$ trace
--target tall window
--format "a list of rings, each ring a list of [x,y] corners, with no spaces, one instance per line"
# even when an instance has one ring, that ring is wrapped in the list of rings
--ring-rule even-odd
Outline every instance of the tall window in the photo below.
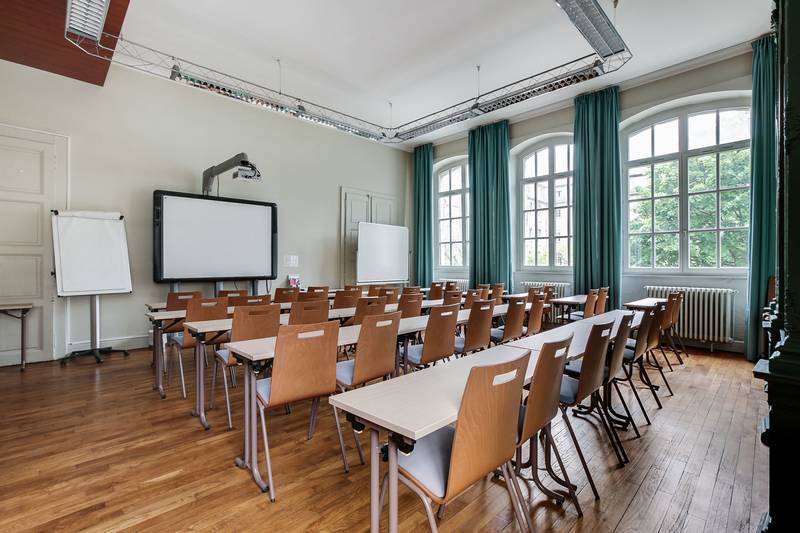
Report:
[[[537,268],[570,267],[572,263],[573,209],[573,146],[567,136],[536,145],[521,157],[520,182],[521,230],[521,254],[523,268]]]
[[[623,137],[627,188],[627,264],[629,269],[668,269],[688,271],[703,269],[747,268],[750,188],[750,111],[748,107],[735,107],[685,111],[654,122]]]
[[[437,189],[437,218],[438,222],[437,235],[438,258],[437,265],[441,267],[464,267],[468,265],[469,239],[469,191],[468,168],[465,160],[457,164],[452,165],[438,172]]]

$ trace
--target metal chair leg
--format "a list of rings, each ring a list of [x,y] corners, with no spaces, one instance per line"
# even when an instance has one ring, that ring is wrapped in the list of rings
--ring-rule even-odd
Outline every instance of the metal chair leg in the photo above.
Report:
[[[662,355],[666,362],[671,372],[674,372],[674,368],[672,367],[671,363],[667,357],[662,345],[660,343],[659,348],[660,352],[661,350]]]
[[[631,388],[641,410],[645,418],[647,425],[651,425],[651,422],[638,392],[637,388],[632,380],[633,370],[632,362],[629,368],[624,366],[623,367],[623,372],[625,373],[627,382]]]
[[[644,382],[650,390],[657,404],[659,409],[663,408],[660,400],[656,392],[655,386],[653,384],[645,368],[642,358],[637,361],[639,367],[640,375]]]
[[[338,412],[337,408],[335,406],[331,406],[333,410],[338,439],[340,445],[341,455],[345,473],[349,473],[349,464],[346,453],[346,449],[339,421]]]
[[[315,432],[317,415],[319,403],[319,397],[317,397],[312,400],[311,414],[309,422],[308,434],[307,439],[311,440]]]
[[[510,461],[500,467],[502,472],[503,470],[507,488],[518,524],[521,529],[533,532],[532,524],[530,519],[530,515],[526,501],[523,495],[513,468]]]
[[[212,369],[211,382],[211,387],[208,405],[208,409],[211,410],[214,408],[215,396],[215,392],[217,377],[217,373],[219,366],[219,361],[216,360]],[[224,369],[223,374],[224,376]]]
[[[637,437],[638,438],[642,437],[637,426],[630,411],[624,398],[620,391],[618,383],[616,379],[612,379],[611,383],[612,383],[622,404],[628,419],[632,426]]]
[[[600,499],[599,494],[596,487],[581,449],[580,445],[569,420],[567,413],[566,407],[562,405],[560,407],[562,418],[568,430],[579,458],[584,470],[591,488],[596,500]]]
[[[674,392],[673,392],[669,383],[665,375],[663,370],[663,366],[659,363],[656,356],[655,351],[653,351],[653,360],[661,376],[663,381],[667,388],[670,394],[670,396],[674,396]],[[666,360],[666,355],[664,355],[664,356]]]
[[[258,404],[259,413],[261,422],[263,443],[265,450],[265,457],[268,479],[268,486],[271,502],[276,502],[276,496],[272,473],[270,452],[269,449],[265,417],[264,406],[257,402]]]
[[[679,364],[684,365],[684,362],[682,358],[682,352],[678,349],[673,337],[671,330],[667,330],[665,333],[669,343],[671,349],[675,354],[679,362]]]
[[[364,466],[365,462],[364,454],[360,443],[359,436],[355,429],[351,427],[354,440],[356,449],[358,453],[361,464]]]
[[[594,400],[598,405],[596,411],[606,434],[612,446],[612,448],[619,461],[621,467],[626,463],[624,452],[619,449],[617,441],[614,436],[613,429],[606,418],[604,406],[598,392],[594,392],[592,396]]]
[[[176,346],[178,362],[179,372],[181,383],[182,398],[185,399],[187,398],[186,388],[185,381],[183,364],[182,359],[182,351],[180,347]]]
[[[231,406],[229,394],[229,390],[226,371],[223,368],[222,372],[224,388],[225,399],[226,403],[227,419],[228,423],[228,429],[231,430],[233,429],[232,419],[231,412]]]
[[[569,479],[568,474],[561,457],[556,445],[556,443],[552,436],[551,427],[549,423],[544,429],[545,434],[550,446],[553,451],[565,480],[571,499],[579,517],[583,516],[582,510],[578,501],[574,486]]]

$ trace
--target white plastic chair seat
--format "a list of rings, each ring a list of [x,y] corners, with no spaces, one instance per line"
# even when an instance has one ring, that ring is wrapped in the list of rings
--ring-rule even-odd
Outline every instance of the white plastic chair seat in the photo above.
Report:
[[[626,339],[626,347],[632,349],[634,349],[636,344],[636,339],[631,338],[627,338],[629,339]]]
[[[336,367],[336,379],[338,383],[347,386],[351,386],[353,378],[355,361],[353,358],[349,360],[337,362]]]
[[[269,398],[271,386],[271,377],[257,380],[256,385],[256,392],[258,401],[265,405],[269,405]]]
[[[407,456],[399,453],[398,466],[427,488],[435,496],[443,498],[446,492],[446,487],[453,441],[455,430],[452,426],[447,426],[416,441],[413,452]]]
[[[492,342],[497,343],[501,342],[503,338],[504,334],[504,330],[503,326],[498,328],[492,328],[490,331],[490,338]]]
[[[420,364],[422,356],[423,348],[424,344],[414,344],[410,346],[409,344],[407,357],[408,361],[414,364]]]
[[[560,393],[560,402],[564,404],[571,405],[576,403],[579,382],[580,381],[569,376],[565,375],[562,378]]]
[[[465,337],[456,336],[455,338],[454,347],[454,351],[459,353],[463,353],[465,345]]]

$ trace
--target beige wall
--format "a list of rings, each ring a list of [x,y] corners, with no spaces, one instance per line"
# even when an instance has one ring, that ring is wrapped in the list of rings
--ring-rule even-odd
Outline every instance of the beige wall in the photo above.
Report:
[[[200,193],[202,170],[244,150],[258,166],[264,179],[261,183],[234,182],[227,176],[221,180],[221,195],[277,202],[279,213],[278,285],[283,283],[288,273],[298,273],[304,283],[335,285],[340,283],[339,238],[340,186],[371,190],[396,197],[403,207],[407,192],[409,153],[341,133],[113,65],[105,87],[98,87],[0,60],[0,123],[65,135],[70,138],[70,209],[120,210],[126,217],[135,293],[102,297],[102,338],[121,346],[144,346],[148,322],[143,317],[144,303],[163,300],[168,287],[152,283],[152,191],[162,189]],[[57,320],[68,325],[69,349],[81,348],[88,337],[88,313],[85,299],[75,298]],[[285,254],[299,255],[299,267],[288,270],[281,265]],[[215,243],[209,242],[207,250],[198,253],[213,253]],[[402,224],[407,220],[402,211],[396,222]],[[211,283],[203,286],[210,295]]]

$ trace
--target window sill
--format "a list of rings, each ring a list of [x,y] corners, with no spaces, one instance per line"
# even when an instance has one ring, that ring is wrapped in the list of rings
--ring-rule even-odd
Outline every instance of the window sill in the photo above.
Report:
[[[748,276],[748,270],[736,270],[727,271],[721,270],[699,271],[683,271],[677,270],[673,271],[667,270],[625,270],[621,273],[623,277],[667,277],[678,278],[682,277],[695,278],[714,278],[737,279],[742,279],[746,280]]]

